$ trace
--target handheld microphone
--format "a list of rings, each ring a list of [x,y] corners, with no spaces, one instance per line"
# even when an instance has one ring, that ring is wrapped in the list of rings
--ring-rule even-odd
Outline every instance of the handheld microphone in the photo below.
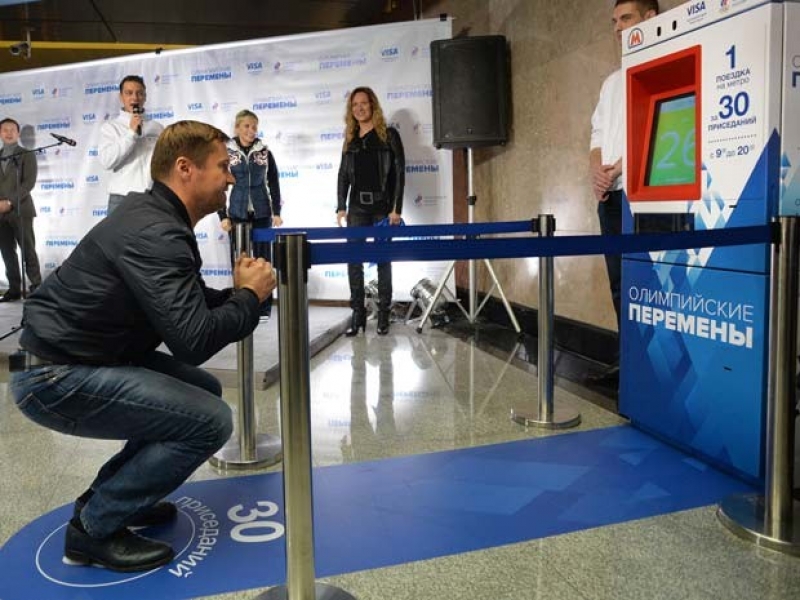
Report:
[[[132,113],[138,115],[143,113],[144,109],[137,103],[131,105]],[[138,136],[142,136],[142,128],[141,124],[137,127],[136,132]]]
[[[61,143],[63,143],[74,147],[78,143],[74,140],[58,134],[50,133],[51,136]]]

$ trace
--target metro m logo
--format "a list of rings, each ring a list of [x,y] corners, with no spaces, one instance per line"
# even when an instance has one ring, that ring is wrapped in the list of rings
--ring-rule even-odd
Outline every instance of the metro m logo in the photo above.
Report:
[[[640,46],[644,40],[643,31],[637,27],[632,29],[628,35],[628,48],[634,48]]]

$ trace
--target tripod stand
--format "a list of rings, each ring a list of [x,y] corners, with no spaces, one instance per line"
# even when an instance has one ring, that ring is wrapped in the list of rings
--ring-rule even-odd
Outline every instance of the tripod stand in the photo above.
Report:
[[[17,151],[12,154],[0,157],[0,164],[5,163],[2,168],[3,186],[0,196],[5,196],[10,205],[4,213],[7,219],[16,219],[10,223],[3,223],[3,238],[0,242],[7,273],[9,273],[9,289],[6,293],[9,300],[25,298],[28,289],[27,278],[29,265],[27,232],[29,228],[32,235],[32,221],[34,210],[31,199],[30,204],[24,203],[36,181],[38,173],[37,162],[31,155],[44,149],[64,143],[61,139],[57,143],[33,149],[26,149],[17,145]],[[13,165],[14,172],[12,193],[5,185],[7,179],[8,171]],[[24,326],[22,320],[18,326],[12,327],[10,331],[0,337],[0,341],[21,330]],[[39,266],[34,250],[33,266],[39,273]],[[20,249],[20,264],[17,264],[16,249],[17,244]],[[16,271],[20,273],[16,282]],[[23,168],[25,178],[23,186]],[[30,219],[30,224],[25,220]]]
[[[482,259],[492,279],[492,285],[480,305],[476,309],[477,301],[476,278],[476,261],[472,259],[468,260],[469,301],[469,312],[457,300],[456,304],[468,320],[470,324],[474,324],[479,314],[491,296],[492,292],[497,289],[510,320],[517,334],[521,334],[521,329],[511,306],[506,297],[489,260]],[[427,305],[417,328],[419,334],[435,307],[440,296],[445,289],[446,283],[453,271],[456,261],[450,262],[445,274],[441,278],[433,295]],[[473,187],[473,150],[470,146],[467,150],[468,216],[468,223],[472,224],[474,220],[474,207],[477,201]]]

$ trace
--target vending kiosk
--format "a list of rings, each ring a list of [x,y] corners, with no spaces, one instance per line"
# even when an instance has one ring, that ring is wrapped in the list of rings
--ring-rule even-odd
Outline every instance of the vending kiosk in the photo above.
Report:
[[[689,2],[623,32],[623,68],[626,84],[626,149],[623,161],[626,198],[622,230],[627,233],[680,232],[768,224],[776,214],[800,214],[800,23],[800,0],[705,0]],[[747,480],[763,479],[763,439],[767,378],[770,266],[768,245],[748,245],[624,255],[622,297],[620,410],[635,425]]]

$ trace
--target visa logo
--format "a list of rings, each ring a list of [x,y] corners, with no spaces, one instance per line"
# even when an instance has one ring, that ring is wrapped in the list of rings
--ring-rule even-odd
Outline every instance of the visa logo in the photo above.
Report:
[[[98,183],[99,181],[99,176],[97,175],[90,175],[86,177],[86,182],[89,183]]]
[[[262,70],[263,66],[262,62],[251,62],[247,63],[247,70],[249,71],[258,70]]]
[[[317,92],[315,94],[315,98],[320,100],[325,99],[330,99],[331,97],[331,92],[327,90],[323,91]]]
[[[32,95],[35,97],[43,97],[46,93],[44,88],[36,88],[32,90]]]
[[[702,12],[706,9],[704,0],[693,4],[687,7],[687,12],[689,16],[697,15]]]
[[[198,232],[196,235],[196,239],[199,240],[208,240],[208,234],[205,232]]]
[[[48,214],[52,212],[52,208],[49,206],[42,206],[38,208],[38,211],[42,213]]]
[[[188,106],[188,110],[191,111],[198,111],[203,109],[203,104],[200,102],[195,102],[193,103],[189,103]]]
[[[399,56],[399,49],[395,47],[391,48],[382,49],[381,54],[384,57],[394,57]]]
[[[86,121],[92,121],[96,120],[96,116],[95,113],[87,113],[82,115],[83,120]]]

